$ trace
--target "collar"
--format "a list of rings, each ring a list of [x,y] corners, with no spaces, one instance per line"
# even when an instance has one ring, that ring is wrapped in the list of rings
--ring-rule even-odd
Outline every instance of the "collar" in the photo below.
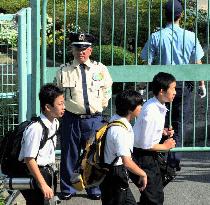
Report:
[[[111,122],[117,120],[121,121],[125,124],[128,129],[128,130],[132,129],[132,127],[129,121],[124,117],[122,117],[117,114],[116,114],[113,116],[112,117],[110,121]]]
[[[49,129],[53,127],[53,125],[57,125],[58,121],[55,117],[53,121],[54,122],[50,122],[47,118],[42,112],[40,115],[40,117],[46,127]]]
[[[170,23],[166,25],[166,28],[168,28],[172,29],[172,26],[175,30],[176,29],[180,28],[179,24],[175,23],[177,24],[173,23],[175,24]]]
[[[160,110],[162,112],[167,112],[168,110],[165,105],[165,103],[163,104],[161,104],[159,100],[154,96],[153,98],[152,98],[154,102]]]
[[[79,67],[80,63],[75,59],[74,58],[72,65],[73,63],[73,65],[75,68]],[[92,63],[91,62],[89,58],[86,62],[83,63],[86,65],[86,68],[90,68]]]

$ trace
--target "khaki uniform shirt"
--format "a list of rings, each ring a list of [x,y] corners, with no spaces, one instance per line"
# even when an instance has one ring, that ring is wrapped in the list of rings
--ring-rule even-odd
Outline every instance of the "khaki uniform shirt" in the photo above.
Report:
[[[111,93],[112,80],[110,75],[106,66],[101,63],[89,60],[84,63],[85,64],[85,68],[87,87],[87,92],[90,110],[91,114],[98,112],[102,112],[104,108],[108,106],[108,101],[111,97],[112,91]],[[65,102],[66,110],[73,113],[78,114],[86,114],[86,110],[85,108],[83,95],[82,80],[81,69],[78,62],[75,59],[72,64],[62,65],[60,69],[57,74],[57,78],[58,86],[62,87],[64,90]]]

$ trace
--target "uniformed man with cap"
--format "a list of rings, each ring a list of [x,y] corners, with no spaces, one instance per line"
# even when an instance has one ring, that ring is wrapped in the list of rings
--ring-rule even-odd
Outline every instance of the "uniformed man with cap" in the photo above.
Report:
[[[165,13],[167,24],[165,28],[160,31],[151,34],[150,38],[145,45],[142,51],[141,56],[148,64],[152,64],[157,57],[158,63],[162,65],[166,65],[171,64],[171,65],[184,64],[202,64],[201,58],[205,55],[199,41],[196,37],[195,33],[181,28],[180,26],[180,22],[182,15],[183,8],[182,5],[181,0],[169,0],[165,6]],[[177,82],[176,92],[177,93],[172,105],[172,125],[175,132],[174,137],[176,141],[176,147],[181,146],[181,129],[182,122],[181,118],[182,102],[182,94],[184,98],[183,105],[183,121],[185,125],[189,118],[190,110],[190,101],[192,93],[193,87],[193,83],[189,81],[185,82],[184,90],[182,90],[182,82]],[[177,171],[181,170],[180,163],[180,153],[170,152],[168,160],[170,166]],[[206,97],[206,90],[205,86],[204,81],[200,81],[199,84],[198,92],[201,98]]]
[[[58,85],[64,89],[66,111],[63,117],[61,128],[61,165],[60,169],[61,179],[61,190],[63,199],[69,199],[76,194],[76,190],[71,186],[70,181],[71,176],[77,166],[77,161],[82,149],[84,148],[89,137],[94,134],[97,129],[103,125],[102,113],[103,109],[107,107],[109,99],[111,98],[111,92],[112,80],[110,75],[106,66],[101,63],[95,61],[91,61],[89,58],[92,52],[92,45],[95,39],[93,35],[84,33],[70,33],[70,40],[74,59],[72,63],[61,67],[57,74],[57,79]],[[101,192],[97,186],[86,190],[90,199],[100,199]]]

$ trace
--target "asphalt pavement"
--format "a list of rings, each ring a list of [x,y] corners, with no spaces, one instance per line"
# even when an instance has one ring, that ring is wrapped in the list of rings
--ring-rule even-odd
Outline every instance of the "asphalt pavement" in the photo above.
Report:
[[[210,152],[192,152],[190,153],[183,153],[181,164],[182,170],[177,173],[177,177],[164,188],[165,198],[164,205],[210,205]],[[81,192],[78,192],[76,196],[69,200],[61,201],[60,205],[101,205],[101,201],[93,201],[87,198],[85,191]],[[137,202],[139,200],[140,194],[138,190],[133,183],[129,183]],[[17,198],[15,201],[19,204],[24,205],[25,203],[24,199],[18,196],[20,199]]]
[[[193,152],[189,153],[183,153],[182,163],[181,164],[182,168],[174,181],[169,183],[164,189],[165,197],[164,205],[210,205],[210,152]],[[101,201],[93,201],[88,199],[85,192],[78,192],[76,196],[71,199],[67,201],[62,201],[61,205],[101,205]],[[138,202],[138,200],[140,195],[138,189],[130,182],[130,186],[135,197]]]

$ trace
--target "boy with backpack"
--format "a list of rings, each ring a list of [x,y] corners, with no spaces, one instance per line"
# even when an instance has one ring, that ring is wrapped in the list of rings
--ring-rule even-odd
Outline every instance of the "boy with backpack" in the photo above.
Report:
[[[164,201],[164,197],[162,180],[161,176],[160,169],[158,162],[158,152],[161,151],[168,150],[175,147],[175,142],[173,138],[174,130],[168,128],[164,128],[166,112],[168,111],[165,105],[166,102],[172,102],[176,94],[176,80],[174,76],[170,74],[162,72],[160,72],[154,76],[152,83],[154,97],[149,99],[142,108],[141,114],[138,117],[136,122],[133,127],[135,136],[134,141],[133,156],[135,161],[146,173],[148,177],[148,183],[146,188],[141,193],[140,202],[137,204],[146,205],[162,205]],[[168,138],[161,145],[160,142],[163,135],[168,136]],[[137,181],[134,175],[131,172],[130,176],[136,185]]]
[[[108,130],[106,137],[105,145],[104,150],[104,162],[109,165],[109,171],[106,176],[100,187],[102,193],[101,197],[102,205],[119,205],[136,204],[135,199],[129,187],[128,178],[128,170],[139,176],[138,180],[139,186],[139,190],[143,191],[147,184],[147,176],[145,172],[140,168],[132,161],[131,154],[133,149],[134,135],[132,127],[130,122],[133,118],[137,117],[141,110],[141,106],[143,102],[141,96],[138,92],[130,90],[126,90],[117,95],[115,102],[116,108],[116,115],[112,116],[110,122],[116,121],[120,121],[126,126],[111,126]]]
[[[56,119],[63,116],[65,110],[64,102],[64,98],[62,90],[56,86],[52,84],[45,84],[41,89],[39,94],[39,98],[42,112],[40,116],[41,122],[37,121],[30,124],[25,130],[23,134],[22,144],[20,153],[19,157],[19,161],[24,160],[31,174],[36,182],[34,189],[26,190],[22,190],[21,192],[26,200],[26,205],[41,205],[46,204],[46,201],[50,199],[54,196],[53,189],[51,188],[53,180],[52,178],[53,174],[53,170],[52,165],[55,164],[55,151],[56,143],[57,139],[55,134],[59,126],[59,121]],[[40,143],[43,137],[44,128],[41,124],[42,122],[48,129],[48,140],[46,141],[44,146],[40,150]]]

